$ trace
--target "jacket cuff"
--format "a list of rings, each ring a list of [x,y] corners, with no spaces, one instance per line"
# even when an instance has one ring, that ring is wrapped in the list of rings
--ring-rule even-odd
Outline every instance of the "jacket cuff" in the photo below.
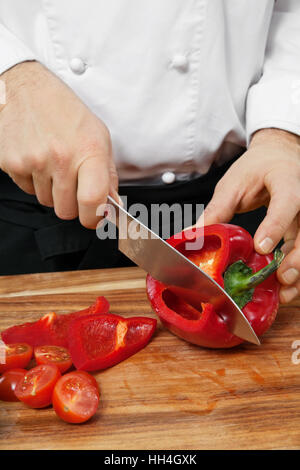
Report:
[[[35,60],[35,57],[32,51],[21,41],[1,24],[0,25],[0,74],[1,74],[18,63],[31,60]]]
[[[246,106],[246,129],[247,147],[249,144],[253,133],[259,129],[268,128],[276,128],[284,130],[300,135],[300,77],[283,76],[274,80],[266,79],[262,78],[259,82],[251,87],[248,94]]]

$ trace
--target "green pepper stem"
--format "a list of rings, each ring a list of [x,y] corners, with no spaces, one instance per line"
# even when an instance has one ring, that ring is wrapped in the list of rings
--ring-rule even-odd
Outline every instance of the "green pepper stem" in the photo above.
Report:
[[[239,292],[242,292],[253,288],[260,284],[265,280],[273,273],[277,270],[281,263],[284,257],[283,253],[280,249],[276,249],[274,253],[274,259],[270,263],[260,270],[253,274],[246,276],[242,281],[236,288]]]

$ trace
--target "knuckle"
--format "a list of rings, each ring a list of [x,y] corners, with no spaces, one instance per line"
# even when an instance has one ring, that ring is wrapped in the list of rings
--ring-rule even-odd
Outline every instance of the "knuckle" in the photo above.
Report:
[[[57,216],[59,218],[63,220],[71,220],[75,219],[78,215],[77,211],[73,210],[69,211],[63,208],[59,208],[55,207],[55,213]]]
[[[95,186],[91,186],[89,187],[85,186],[78,194],[78,204],[82,206],[90,209],[96,207],[100,204],[106,202],[108,193],[109,193],[109,188],[108,184],[103,184],[100,188]]]
[[[90,208],[95,207],[102,202],[106,200],[106,198],[102,192],[100,195],[98,191],[96,191],[90,190],[85,192],[85,193],[78,197],[78,200],[79,204],[85,207]]]
[[[223,210],[219,202],[215,200],[211,200],[205,209],[205,214],[213,214],[218,213]]]
[[[95,137],[96,138],[90,138],[85,142],[84,149],[84,153],[88,156],[92,156],[102,154],[100,155],[104,155],[107,154],[110,150],[107,144],[103,139]]]
[[[8,173],[14,176],[18,177],[22,177],[27,173],[24,161],[23,159],[19,159],[15,158],[11,160],[8,166]]]
[[[70,166],[70,165],[72,158],[70,153],[68,149],[64,146],[60,144],[52,144],[50,152],[51,154],[52,165],[53,165],[55,171],[60,172],[66,172]]]
[[[222,177],[217,183],[214,190],[214,194],[217,194],[224,189],[224,181]]]
[[[28,162],[30,166],[32,172],[37,172],[37,173],[41,172],[45,169],[46,165],[46,159],[45,155],[41,153],[42,154],[31,154],[29,158],[28,157]]]
[[[83,152],[88,155],[98,155],[99,153],[104,154],[110,154],[112,149],[111,136],[109,130],[103,122],[99,124],[87,133],[88,136],[83,140],[82,151]]]

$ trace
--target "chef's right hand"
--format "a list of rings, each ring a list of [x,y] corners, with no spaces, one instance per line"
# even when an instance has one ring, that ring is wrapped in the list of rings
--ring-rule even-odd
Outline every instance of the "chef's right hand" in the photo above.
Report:
[[[7,173],[20,188],[27,193],[34,194],[42,205],[53,207],[57,216],[62,219],[72,219],[78,216],[82,225],[88,228],[95,228],[101,217],[96,217],[96,209],[99,204],[106,203],[108,193],[117,200],[118,177],[112,156],[110,134],[104,123],[89,110],[70,88],[38,62],[25,62],[15,66],[2,74],[0,79],[5,81],[6,89],[6,103],[0,113],[0,168]]]

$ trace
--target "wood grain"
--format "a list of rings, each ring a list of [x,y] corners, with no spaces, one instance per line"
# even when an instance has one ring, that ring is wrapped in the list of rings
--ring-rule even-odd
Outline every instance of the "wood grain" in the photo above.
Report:
[[[300,300],[281,308],[273,326],[263,338],[261,347],[245,344],[231,350],[209,350],[194,346],[172,335],[159,324],[154,338],[146,348],[132,357],[110,369],[95,374],[101,390],[101,404],[97,413],[90,421],[82,425],[70,425],[59,420],[52,409],[33,410],[20,403],[0,402],[0,449],[157,449],[300,449],[300,365],[292,363],[292,343],[300,338]],[[137,268],[123,268],[103,270],[1,277],[0,282],[0,330],[17,323],[35,320],[45,313],[52,311],[64,313],[84,308],[92,303],[98,295],[105,295],[111,303],[111,312],[126,316],[139,315],[154,316],[145,293],[145,273]]]

